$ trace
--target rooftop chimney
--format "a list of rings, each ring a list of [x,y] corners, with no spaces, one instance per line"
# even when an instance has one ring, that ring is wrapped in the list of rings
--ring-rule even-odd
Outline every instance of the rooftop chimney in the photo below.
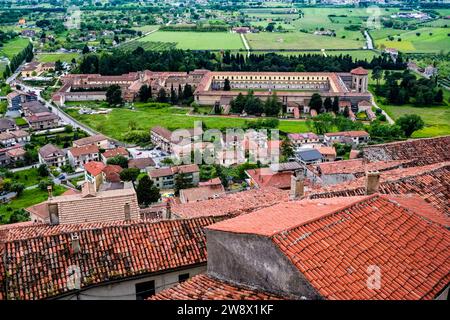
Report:
[[[95,197],[96,193],[94,184],[89,182],[85,182],[82,187],[82,196],[83,198],[90,197]]]
[[[48,195],[48,199],[51,200],[53,197],[52,190],[52,186],[50,185],[47,186]]]
[[[378,192],[379,188],[380,180],[380,173],[377,171],[373,171],[375,172],[367,172],[366,175],[366,194],[369,195],[373,194]]]
[[[71,233],[71,250],[72,254],[76,254],[79,253],[80,249],[80,241],[79,237],[77,233],[73,233],[72,235]]]
[[[304,196],[304,179],[302,175],[296,172],[296,173],[291,176],[291,183],[290,192],[289,196],[291,200],[295,200],[300,198]]]

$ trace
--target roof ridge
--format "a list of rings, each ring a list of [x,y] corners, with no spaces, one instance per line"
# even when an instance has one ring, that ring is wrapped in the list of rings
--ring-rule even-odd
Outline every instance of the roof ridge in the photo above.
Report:
[[[342,212],[349,209],[354,206],[360,204],[370,201],[376,198],[380,198],[380,194],[376,193],[371,195],[367,195],[362,199],[358,199],[353,202],[349,204],[347,204],[340,208],[334,210],[328,213],[325,213],[319,217],[313,218],[307,221],[305,221],[294,226],[288,228],[282,231],[277,232],[269,236],[270,239],[272,239],[276,236],[294,229],[317,221],[331,216]],[[309,200],[320,200],[320,198],[318,199],[306,199]]]
[[[78,225],[83,225],[83,227],[79,229],[69,230],[62,230],[58,232],[57,229],[55,233],[49,234],[32,235],[18,239],[14,239],[2,241],[0,243],[6,244],[7,243],[13,243],[48,237],[52,237],[62,235],[85,232],[97,230],[109,230],[117,228],[127,228],[140,226],[145,225],[151,225],[160,223],[175,222],[183,222],[188,223],[193,220],[214,220],[211,222],[215,222],[213,216],[201,216],[197,217],[178,219],[165,219],[156,221],[152,220],[138,220],[127,222],[114,224],[119,221],[105,222],[100,222],[108,225],[104,225],[106,226],[96,225],[98,223],[82,223]],[[20,228],[33,228],[33,227],[50,228],[54,226],[50,225],[44,225],[42,225],[30,226],[17,227]],[[56,225],[53,227],[64,226],[62,227],[73,226],[77,227],[77,224],[70,224],[66,225]],[[6,234],[9,230],[5,230]],[[89,227],[90,224],[93,227]]]

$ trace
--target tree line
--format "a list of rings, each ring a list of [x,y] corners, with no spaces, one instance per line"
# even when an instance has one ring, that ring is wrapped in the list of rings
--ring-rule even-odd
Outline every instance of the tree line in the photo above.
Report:
[[[11,59],[10,63],[6,67],[3,73],[3,76],[5,79],[12,75],[22,63],[25,59],[26,62],[30,62],[33,58],[34,57],[33,50],[33,46],[31,42],[25,48]]]
[[[379,57],[374,57],[370,62],[366,60],[356,60],[351,55],[325,56],[318,54],[301,54],[294,56],[285,56],[274,53],[259,54],[253,53],[247,57],[241,53],[232,54],[231,52],[216,53],[208,51],[204,51],[200,54],[194,51],[174,49],[165,51],[150,51],[139,47],[132,51],[124,51],[117,49],[111,53],[89,54],[84,56],[76,72],[81,73],[99,73],[105,75],[116,75],[148,69],[154,71],[191,71],[195,69],[206,69],[214,71],[265,71],[288,72],[347,72],[356,67],[360,66],[371,70],[377,66],[383,69],[400,70],[405,69],[406,65],[400,55],[396,62],[392,61],[389,55],[384,54]]]

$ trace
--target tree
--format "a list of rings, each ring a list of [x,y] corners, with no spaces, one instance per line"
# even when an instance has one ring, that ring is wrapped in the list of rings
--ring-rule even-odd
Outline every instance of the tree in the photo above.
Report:
[[[294,151],[292,142],[288,139],[284,139],[281,144],[281,154],[283,158],[287,160],[288,159],[292,157],[294,157]]]
[[[106,100],[110,105],[114,106],[123,104],[122,93],[120,86],[116,85],[113,85],[109,86],[106,92]]]
[[[172,104],[176,104],[178,101],[178,96],[172,85],[171,88],[170,97],[170,101]]]
[[[312,127],[317,134],[321,135],[325,133],[329,132],[333,129],[334,121],[333,116],[329,113],[322,113],[324,114],[320,114],[312,119],[312,122],[308,122],[307,124]]]
[[[126,168],[120,172],[120,179],[123,181],[131,181],[133,185],[134,188],[135,186],[135,182],[137,179],[140,173],[140,170],[137,168]]]
[[[332,109],[332,110],[336,115],[339,111],[339,99],[336,95],[333,100]]]
[[[21,183],[13,182],[10,187],[10,191],[15,192],[17,193],[17,197],[19,197],[21,195],[25,188],[25,186]]]
[[[82,50],[82,54],[88,54],[90,51],[89,47],[87,45],[86,43]]]
[[[323,105],[326,111],[328,112],[332,111],[333,102],[332,101],[330,97],[326,97],[325,101],[324,101]]]
[[[270,32],[274,32],[273,31],[275,27],[274,28],[274,23],[270,23],[266,26],[265,30],[266,28],[266,31]]]
[[[380,66],[375,66],[372,73],[372,79],[375,80],[376,80],[377,86],[378,88],[379,84],[379,81],[382,79],[383,75],[383,71]]]
[[[230,82],[228,78],[226,78],[224,82],[224,85],[223,90],[226,91],[230,91],[231,89]]]
[[[49,171],[47,167],[47,165],[43,164],[42,164],[38,167],[37,171],[39,176],[42,177],[47,177],[49,175]]]
[[[183,99],[187,102],[193,97],[193,93],[192,86],[188,84],[187,83],[184,87],[183,92]]]
[[[155,186],[153,182],[149,177],[147,174],[140,179],[138,184],[136,188],[136,192],[139,204],[146,206],[150,205],[152,203],[157,202],[160,198],[160,190]]]
[[[237,97],[230,102],[230,111],[233,113],[242,113],[244,109],[246,99],[245,98],[242,93],[239,93]]]
[[[401,128],[405,136],[409,138],[415,131],[420,130],[424,127],[425,124],[421,117],[417,115],[413,114],[409,115],[404,115],[397,119],[395,123]]]
[[[166,92],[164,88],[162,88],[158,91],[157,100],[158,102],[165,103],[167,102],[167,96]]]
[[[264,105],[264,112],[266,115],[267,116],[278,116],[282,108],[282,104],[278,99],[276,93],[274,93],[269,97],[268,97]]]
[[[139,91],[138,95],[139,97],[139,101],[143,102],[147,102],[151,97],[151,88],[147,85],[142,85]]]
[[[128,162],[127,158],[121,155],[118,155],[108,159],[107,162],[108,165],[118,165],[123,168],[128,168]]]
[[[175,178],[174,185],[175,183],[174,189],[176,197],[177,196],[179,196],[179,191],[183,189],[192,188],[193,186],[193,185],[190,180],[185,173],[179,173]]]
[[[442,103],[443,101],[443,90],[441,89],[439,89],[436,93],[434,97],[434,101],[437,103]]]
[[[350,114],[350,110],[348,106],[345,106],[343,113],[343,115],[345,118],[349,118]]]
[[[322,108],[322,99],[320,95],[321,94],[315,93],[311,96],[311,99],[309,103],[309,107],[312,109],[316,110],[319,114]]]

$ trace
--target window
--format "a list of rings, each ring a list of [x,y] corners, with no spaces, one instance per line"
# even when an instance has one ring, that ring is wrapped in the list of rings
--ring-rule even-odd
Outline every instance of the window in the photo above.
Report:
[[[147,282],[139,283],[135,284],[136,296],[136,300],[145,300],[149,297],[155,294],[155,282],[156,281],[152,280]]]
[[[186,274],[180,274],[178,277],[178,282],[181,283],[189,279],[189,273],[184,273]]]

